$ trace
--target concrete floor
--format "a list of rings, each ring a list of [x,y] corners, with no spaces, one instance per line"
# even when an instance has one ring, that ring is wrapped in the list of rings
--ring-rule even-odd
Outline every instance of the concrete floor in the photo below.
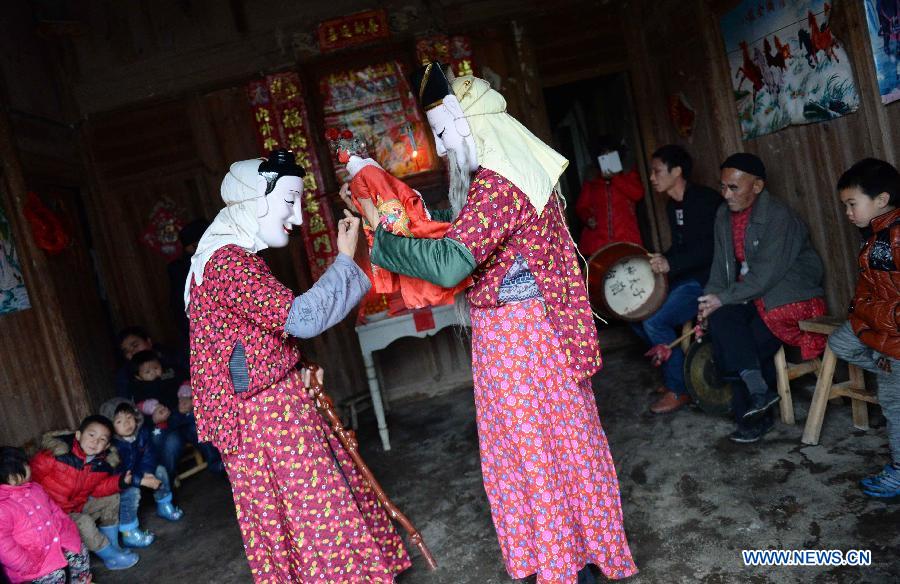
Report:
[[[605,352],[606,367],[594,380],[599,407],[619,474],[626,527],[640,573],[630,583],[877,583],[900,582],[900,503],[874,501],[861,495],[855,481],[887,462],[886,438],[879,409],[870,407],[873,428],[867,432],[852,430],[848,404],[829,408],[819,447],[802,446],[800,437],[810,395],[794,383],[798,426],[778,425],[759,445],[737,446],[725,438],[732,428],[730,421],[690,409],[663,418],[646,413],[652,390],[659,382],[658,373],[647,366],[634,347]],[[385,454],[377,444],[373,419],[362,417],[360,436],[364,454],[388,492],[423,533],[441,567],[432,573],[414,551],[414,567],[397,580],[403,584],[493,584],[511,582],[503,567],[481,482],[471,390],[395,405],[389,416],[393,449]],[[142,562],[127,572],[111,573],[99,566],[95,572],[99,583],[250,583],[227,482],[204,473],[186,482],[177,496],[187,516],[180,524],[168,524],[155,517],[149,508],[143,511],[147,526],[159,535],[158,543],[140,553]],[[845,567],[799,568],[790,567],[744,568],[740,549],[871,549],[874,564],[868,568]]]

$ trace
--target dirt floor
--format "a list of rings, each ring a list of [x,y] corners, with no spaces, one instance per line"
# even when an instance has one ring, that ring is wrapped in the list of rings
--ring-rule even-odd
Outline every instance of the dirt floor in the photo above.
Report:
[[[653,416],[646,411],[659,378],[633,346],[605,352],[606,367],[594,379],[600,414],[618,468],[626,528],[640,573],[630,583],[878,583],[900,582],[900,503],[870,500],[861,494],[855,481],[879,468],[888,460],[884,421],[877,408],[869,408],[873,427],[867,432],[852,429],[849,404],[829,406],[819,446],[804,446],[799,442],[812,388],[800,381],[793,384],[797,426],[779,425],[759,444],[740,447],[726,439],[733,426],[729,420],[691,409],[667,416]],[[481,481],[471,389],[427,400],[393,404],[389,417],[393,450],[381,452],[371,418],[361,417],[361,448],[386,490],[419,527],[441,566],[431,573],[416,553],[413,568],[397,580],[403,584],[487,584],[511,582],[503,567]],[[227,481],[204,473],[185,482],[177,496],[187,515],[181,523],[170,524],[156,518],[149,507],[143,510],[146,525],[160,536],[156,544],[140,552],[141,562],[130,571],[111,573],[99,566],[95,573],[100,584],[151,582],[160,583],[250,583]],[[741,549],[872,550],[872,567],[743,567]]]

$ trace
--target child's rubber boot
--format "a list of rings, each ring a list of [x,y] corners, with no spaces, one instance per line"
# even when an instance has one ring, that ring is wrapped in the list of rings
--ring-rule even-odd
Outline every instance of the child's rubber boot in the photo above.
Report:
[[[141,530],[137,520],[127,524],[121,524],[119,527],[123,546],[131,548],[145,548],[152,544],[155,540],[155,535],[149,531]]]
[[[882,498],[886,499],[900,497],[900,469],[898,469],[891,464],[887,464],[879,474],[862,479],[860,483],[864,493],[868,496],[876,498]]]
[[[157,501],[157,512],[159,516],[169,521],[179,521],[183,516],[183,511],[178,507],[173,504],[171,492],[163,498]]]
[[[111,543],[94,553],[103,561],[107,569],[112,570],[124,570],[132,567],[138,562],[139,558],[136,554],[128,551],[124,551]]]

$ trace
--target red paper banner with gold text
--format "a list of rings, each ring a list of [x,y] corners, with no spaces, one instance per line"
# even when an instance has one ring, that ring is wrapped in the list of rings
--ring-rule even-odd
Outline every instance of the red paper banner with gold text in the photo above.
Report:
[[[365,43],[390,36],[386,12],[382,10],[370,10],[322,22],[317,29],[320,51],[327,52]]]
[[[287,148],[295,153],[297,163],[305,169],[303,203],[304,217],[302,233],[313,279],[318,279],[331,263],[336,254],[335,223],[327,200],[322,191],[322,179],[319,165],[311,139],[307,113],[302,96],[299,76],[292,72],[267,76],[262,80],[251,82],[247,87],[261,152],[265,155],[277,148]]]

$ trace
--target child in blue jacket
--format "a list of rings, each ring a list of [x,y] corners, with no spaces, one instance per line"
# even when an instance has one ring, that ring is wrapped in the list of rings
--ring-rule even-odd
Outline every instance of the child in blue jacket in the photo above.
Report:
[[[183,511],[173,504],[169,478],[166,469],[158,463],[158,458],[152,444],[151,435],[151,426],[144,423],[143,416],[130,401],[122,398],[115,398],[103,404],[100,411],[112,419],[115,432],[113,443],[121,460],[116,470],[120,472],[132,471],[131,484],[121,491],[119,527],[123,544],[129,547],[148,547],[155,539],[155,535],[139,528],[138,513],[142,487],[153,490],[159,516],[170,521],[179,521],[183,515]]]

